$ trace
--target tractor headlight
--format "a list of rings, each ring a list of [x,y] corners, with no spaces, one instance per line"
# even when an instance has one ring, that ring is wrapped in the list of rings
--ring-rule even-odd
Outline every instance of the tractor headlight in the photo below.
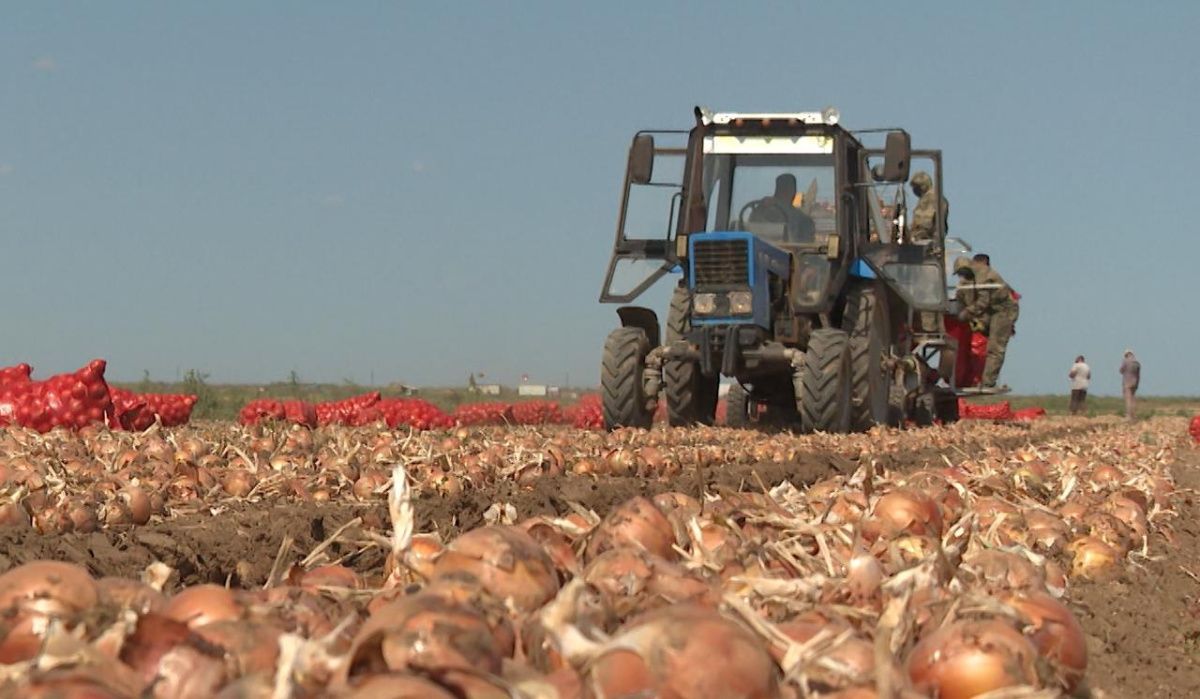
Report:
[[[752,313],[753,307],[753,296],[751,291],[737,291],[729,293],[729,309],[731,315],[748,315]]]
[[[708,315],[714,313],[716,309],[716,294],[712,293],[699,293],[694,295],[693,300],[693,312],[697,315]]]

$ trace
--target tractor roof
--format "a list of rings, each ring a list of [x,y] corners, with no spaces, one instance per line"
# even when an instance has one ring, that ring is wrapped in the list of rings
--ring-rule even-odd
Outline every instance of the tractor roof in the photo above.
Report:
[[[740,126],[744,124],[752,124],[766,126],[773,122],[782,125],[798,125],[802,123],[808,125],[825,125],[832,126],[837,125],[840,115],[836,109],[829,107],[820,112],[746,113],[738,112],[713,112],[702,107],[697,107],[697,115],[701,123],[707,125]]]

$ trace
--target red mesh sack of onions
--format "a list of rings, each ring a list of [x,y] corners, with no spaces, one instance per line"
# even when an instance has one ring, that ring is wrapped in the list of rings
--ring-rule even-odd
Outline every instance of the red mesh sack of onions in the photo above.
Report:
[[[602,406],[600,396],[592,393],[584,396],[574,405],[567,408],[564,412],[565,420],[574,427],[580,429],[604,429]]]
[[[110,387],[110,393],[113,403],[113,412],[108,415],[108,424],[110,428],[132,431],[144,431],[154,424],[155,418],[155,413],[143,396],[138,395],[131,391],[115,387]]]
[[[558,424],[563,422],[563,417],[560,405],[554,401],[532,400],[513,404],[512,411],[514,420],[517,424],[526,425]]]
[[[305,426],[310,428],[314,428],[318,426],[318,419],[314,404],[299,400],[290,400],[283,403],[286,421]]]
[[[191,413],[198,399],[194,394],[143,394],[141,396],[159,419],[163,425],[168,427],[184,425],[190,420]]]
[[[314,429],[319,424],[315,405],[299,400],[255,399],[246,404],[239,413],[239,423],[245,425],[254,425],[264,421],[285,421],[303,425]],[[191,405],[187,405],[190,414]]]
[[[0,425],[15,424],[45,433],[57,427],[76,429],[92,423],[101,422],[114,412],[110,390],[104,378],[106,361],[97,359],[75,372],[53,376],[43,381],[10,382],[0,387]]]
[[[514,421],[511,404],[500,402],[461,403],[454,411],[451,416],[457,424],[465,426],[492,425],[500,425],[509,424]]]
[[[377,403],[381,400],[381,394],[377,390],[368,393],[337,401],[329,401],[318,403],[314,406],[316,414],[318,425],[323,426],[331,424],[351,424],[358,412]]]
[[[32,369],[30,365],[23,363],[9,367],[0,367],[0,389],[11,383],[16,383],[21,384],[30,382]]]
[[[239,413],[239,423],[243,425],[254,425],[264,421],[280,421],[286,419],[286,410],[282,401],[271,399],[255,399],[246,404]]]
[[[1200,413],[1192,418],[1189,427],[1189,433],[1195,442],[1200,443]]]
[[[963,399],[959,399],[959,413],[960,419],[998,420],[1011,420],[1015,417],[1009,401],[983,405],[973,404]]]
[[[386,399],[371,407],[378,412],[379,417],[364,412],[357,417],[356,424],[369,424],[382,418],[389,428],[408,427],[419,430],[434,429],[444,429],[455,426],[454,420],[435,405],[422,399]]]

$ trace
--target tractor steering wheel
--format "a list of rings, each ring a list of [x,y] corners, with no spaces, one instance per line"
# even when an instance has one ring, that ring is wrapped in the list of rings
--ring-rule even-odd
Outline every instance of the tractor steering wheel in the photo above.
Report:
[[[779,201],[772,197],[766,197],[747,203],[740,211],[738,217],[738,225],[740,230],[748,230],[747,223],[748,217],[753,217],[760,211],[776,211],[779,216],[779,222],[784,224],[785,228],[783,238],[784,242],[790,238],[789,233],[790,216],[788,211]]]

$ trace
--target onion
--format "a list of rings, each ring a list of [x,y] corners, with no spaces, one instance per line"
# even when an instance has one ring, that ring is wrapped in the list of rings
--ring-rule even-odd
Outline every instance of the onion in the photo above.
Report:
[[[345,588],[354,590],[363,589],[363,583],[357,573],[342,565],[329,565],[318,567],[305,572],[300,576],[299,585],[308,588],[324,587]]]
[[[71,503],[67,509],[67,515],[71,522],[73,531],[80,533],[90,533],[96,531],[99,525],[96,509],[88,504],[80,502]]]
[[[542,518],[528,519],[516,526],[530,535],[548,553],[556,568],[564,579],[578,573],[579,565],[570,541],[559,530]]]
[[[270,673],[274,671],[279,652],[279,644],[280,630],[264,623],[252,621],[234,620],[224,620],[200,626],[195,631],[196,635],[208,642],[224,650],[227,657],[233,660],[240,675],[259,673]]]
[[[1045,577],[1043,572],[1028,559],[1021,555],[996,549],[980,549],[967,552],[963,558],[963,566],[975,574],[980,582],[990,591],[1021,590],[1041,588],[1044,584]]]
[[[1068,549],[1073,555],[1071,571],[1072,576],[1102,581],[1113,577],[1119,572],[1118,563],[1125,555],[1118,549],[1098,538],[1090,536],[1085,536],[1074,541],[1069,545]]]
[[[553,597],[560,587],[552,560],[546,553],[528,534],[513,526],[488,526],[467,532],[456,539],[434,564],[434,579],[466,573],[477,579],[486,590],[500,599],[509,601],[519,610],[525,612],[532,611]]]
[[[882,535],[890,537],[903,533],[941,537],[943,523],[940,508],[929,496],[919,491],[906,488],[898,488],[880,497],[873,508],[873,515],[882,527]]]
[[[11,527],[19,529],[28,528],[31,524],[31,519],[29,515],[21,505],[13,502],[8,502],[0,506],[0,527]]]
[[[1087,646],[1084,631],[1076,618],[1066,606],[1044,593],[1032,591],[1015,595],[1005,596],[1004,601],[1019,612],[1031,629],[1029,636],[1041,656],[1053,661],[1054,666],[1060,671],[1064,689],[1068,692],[1073,692],[1083,678],[1087,665]]]
[[[92,608],[100,600],[97,586],[85,569],[74,564],[51,561],[36,561],[16,567],[0,576],[0,611],[7,623],[7,632],[0,640],[0,663],[12,663],[33,658],[40,648],[41,638],[50,619],[59,619],[71,626],[82,613]]]
[[[203,584],[186,588],[170,599],[162,614],[168,618],[183,623],[193,629],[218,621],[239,619],[243,611],[233,592],[223,587],[212,584]]]
[[[250,493],[257,483],[257,479],[253,474],[248,471],[240,469],[234,469],[227,472],[224,478],[222,486],[223,490],[230,496],[239,498],[244,497]]]
[[[1091,482],[1102,485],[1112,485],[1120,483],[1123,475],[1117,468],[1111,465],[1102,465],[1094,469],[1091,475]]]
[[[425,534],[418,534],[413,536],[409,549],[404,553],[404,562],[407,567],[423,579],[432,579],[434,572],[434,565],[438,557],[445,551],[445,547],[437,536]]]
[[[372,675],[356,681],[350,685],[350,691],[340,695],[344,699],[455,699],[455,696],[438,685],[415,675],[389,674]]]
[[[608,650],[592,661],[585,678],[585,687],[597,699],[642,696],[659,696],[680,699],[703,699],[711,697],[734,699],[769,699],[779,696],[778,669],[760,640],[742,627],[711,610],[688,605],[676,605],[652,612],[627,624]]]
[[[607,550],[627,546],[635,547],[669,560],[676,558],[674,531],[669,520],[651,501],[643,497],[635,497],[615,507],[592,533],[588,545],[588,557],[593,558]]]
[[[883,579],[883,568],[875,557],[864,551],[860,551],[855,554],[846,565],[845,588],[851,600],[858,602],[864,602],[876,599],[878,595]]]
[[[1031,642],[1011,627],[999,620],[984,621],[959,621],[938,630],[921,640],[910,654],[907,665],[909,676],[917,690],[932,694],[942,699],[965,699],[1003,688],[1037,684],[1038,677],[1035,662],[1037,654]]]
[[[1029,531],[1032,547],[1045,552],[1056,553],[1065,547],[1067,542],[1068,528],[1061,518],[1055,515],[1038,509],[1030,508],[1024,512],[1024,519]]]
[[[456,669],[499,673],[504,654],[486,619],[477,611],[467,606],[456,604],[436,595],[419,593],[389,604],[375,612],[355,635],[343,672],[345,677],[408,669],[433,673]]]

